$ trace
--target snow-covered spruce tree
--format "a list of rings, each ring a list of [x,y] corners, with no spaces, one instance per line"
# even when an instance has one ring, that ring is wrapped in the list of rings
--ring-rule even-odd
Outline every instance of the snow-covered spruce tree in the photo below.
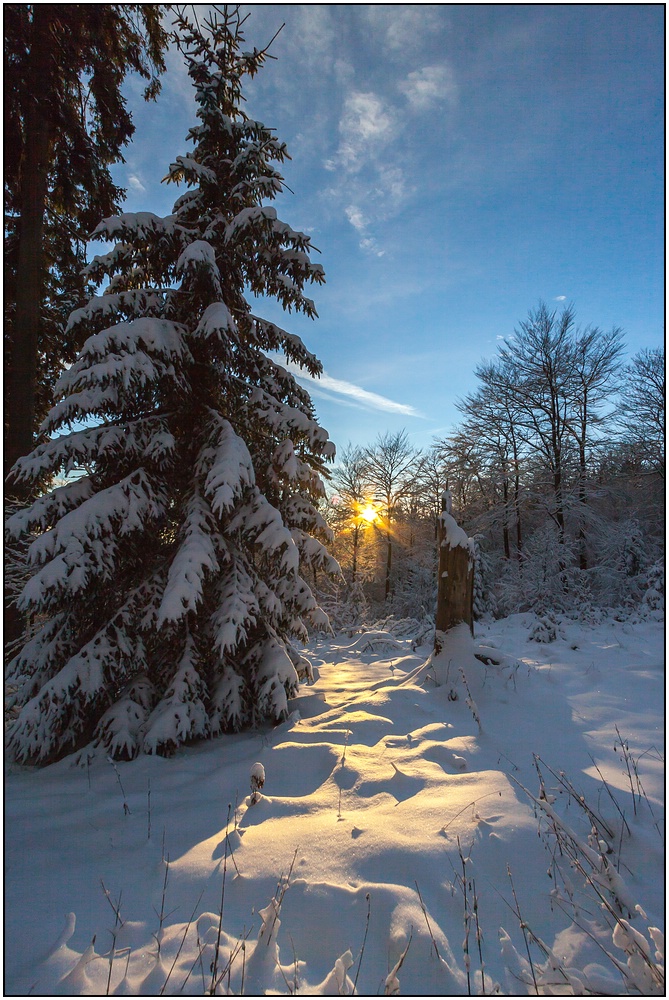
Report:
[[[46,763],[90,743],[120,759],[142,752],[172,753],[183,742],[265,719],[280,720],[308,665],[290,642],[306,636],[306,620],[318,626],[328,622],[299,571],[304,564],[331,573],[339,568],[323,545],[330,533],[316,506],[323,491],[322,475],[335,450],[315,418],[310,396],[268,354],[277,350],[315,375],[322,367],[299,339],[252,313],[244,290],[276,297],[286,309],[317,315],[304,286],[324,281],[322,268],[309,260],[310,239],[278,220],[275,209],[262,205],[283,189],[276,167],[288,154],[269,129],[242,111],[241,80],[261,68],[265,52],[243,52],[240,17],[226,8],[200,29],[178,14],[182,48],[196,93],[199,124],[188,133],[195,149],[172,163],[167,180],[188,185],[168,218],[143,213],[107,218],[95,233],[116,246],[88,267],[95,280],[110,279],[104,293],[73,313],[68,324],[88,337],[77,360],[59,381],[59,397],[42,427],[53,438],[16,464],[15,477],[26,480],[83,467],[88,473],[47,494],[8,520],[9,537],[35,532],[29,555],[34,572],[19,598],[20,609],[44,622],[9,665],[19,713],[9,732],[10,751],[21,761]]]

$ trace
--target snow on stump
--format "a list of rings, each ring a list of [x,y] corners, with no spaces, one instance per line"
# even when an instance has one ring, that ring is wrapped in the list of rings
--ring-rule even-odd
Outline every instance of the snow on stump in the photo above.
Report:
[[[251,805],[255,804],[259,799],[261,790],[265,782],[265,771],[263,765],[257,761],[251,769],[250,780],[252,794],[250,800]]]
[[[447,489],[442,496],[442,510],[439,520],[439,551],[438,590],[436,616],[435,652],[440,653],[444,634],[456,626],[464,622],[468,625],[473,636],[473,588],[475,553],[474,542],[457,523],[451,512],[451,495]]]

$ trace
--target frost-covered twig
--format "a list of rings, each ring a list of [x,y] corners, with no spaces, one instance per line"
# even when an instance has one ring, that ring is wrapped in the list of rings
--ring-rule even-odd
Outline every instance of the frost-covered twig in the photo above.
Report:
[[[507,864],[507,872],[511,885],[512,892],[516,909],[514,910],[520,925],[524,940],[533,982],[535,989],[536,995],[539,996],[539,992],[534,965],[530,950],[528,938],[528,929],[522,917],[513,881],[511,869],[509,864]]]
[[[631,836],[631,831],[626,819],[625,815],[611,790],[594,758],[590,754],[589,756],[599,776],[603,786],[611,799],[622,820],[621,839],[622,842],[622,830],[626,828],[629,836]]]
[[[631,755],[629,751],[629,745],[621,736],[618,726],[616,724],[615,729],[617,734],[623,761],[624,761],[633,801],[633,808],[635,816],[637,815],[636,799],[631,770]],[[614,752],[617,752],[617,747],[614,743]]]
[[[612,965],[624,978],[629,988],[644,995],[656,995],[664,989],[663,938],[656,927],[648,927],[648,935],[654,943],[656,938],[661,942],[657,949],[654,959],[651,955],[651,947],[644,935],[630,926],[629,920],[638,913],[645,918],[642,908],[634,903],[627,887],[619,872],[613,868],[607,857],[608,845],[598,837],[597,830],[593,826],[593,841],[598,845],[599,851],[587,844],[558,816],[550,802],[545,798],[536,798],[516,781],[535,804],[549,817],[555,835],[560,839],[571,865],[581,876],[586,884],[593,892],[602,912],[608,916],[614,945],[627,953],[628,957],[626,966],[607,950],[603,949]]]
[[[186,926],[179,946],[165,981],[160,991],[159,995],[163,996],[166,989],[174,969],[182,950],[189,930],[194,919],[204,893],[204,888],[203,888],[198,898],[192,913]]]
[[[651,804],[640,777],[638,769],[638,761],[643,755],[642,753],[637,759],[630,753],[628,741],[623,740],[617,725],[615,727],[624,761],[632,795],[634,812],[635,816],[637,813],[637,798],[640,805],[643,796],[647,804],[650,812],[653,817],[655,815]],[[635,794],[634,785],[636,785],[636,797]],[[617,750],[616,744],[613,751]],[[632,778],[632,773],[634,776],[634,782]]]
[[[115,772],[117,779],[123,798],[123,803],[124,815],[130,815],[130,809],[126,800],[126,796],[123,787],[119,771],[114,761],[111,756],[108,756],[107,759],[112,766]]]
[[[103,880],[101,878],[101,885],[105,896],[115,915],[115,922],[113,930],[110,931],[112,938],[112,945],[109,955],[109,965],[106,989],[106,995],[109,995],[110,991],[113,966],[116,955],[116,943],[118,930],[122,927],[124,922],[121,917],[120,910],[120,906],[122,895],[122,891],[116,903],[112,900],[110,891],[106,887]],[[93,943],[96,941],[94,936]]]
[[[384,989],[384,996],[396,996],[400,995],[400,984],[397,975],[403,964],[409,949],[412,940],[413,932],[413,926],[410,931],[410,935],[406,947],[403,952],[398,961],[386,978]]]
[[[459,671],[467,694],[466,703],[470,710],[475,721],[481,730],[482,727],[477,705],[472,696],[468,684],[465,673],[462,667],[460,667]]]
[[[543,764],[565,790],[572,797],[576,803],[587,815],[592,825],[600,828],[609,839],[613,839],[614,833],[611,829],[593,809],[587,802],[584,796],[577,791],[563,772],[556,773],[538,754],[533,754],[533,758],[538,772],[539,772],[538,763]]]
[[[436,942],[429,920],[427,912],[417,881],[415,881],[416,889],[418,894],[420,905],[426,922],[427,928],[438,960],[440,958],[438,948]]]
[[[479,961],[481,978],[481,993],[485,996],[485,981],[484,964],[482,952],[482,931],[480,926],[479,917],[478,896],[476,890],[476,883],[474,878],[472,878],[473,905],[473,909],[476,931],[476,939],[479,957]]]
[[[448,823],[443,826],[440,833],[445,834],[449,826],[461,815],[469,808],[473,806],[478,802],[492,795],[497,795],[501,798],[502,792],[501,790],[496,790],[485,794],[474,799],[463,807],[450,819]]]
[[[157,943],[157,956],[160,956],[162,936],[162,931],[165,918],[165,911],[166,893],[169,876],[170,859],[169,854],[162,860],[165,867],[161,901],[161,906],[160,913],[154,910],[159,919],[159,925],[158,934],[153,935]]]
[[[462,852],[459,837],[458,840],[458,852],[460,857],[462,868],[462,873],[461,880],[464,904],[464,933],[463,946],[464,958],[467,981],[467,994],[471,996],[471,974],[470,970],[471,964],[469,951],[470,915],[468,903],[467,884],[466,860]]]
[[[223,921],[223,917],[225,897],[225,888],[227,867],[228,845],[228,841],[227,832],[230,818],[231,806],[229,803],[226,824],[226,834],[224,840],[224,857],[222,883],[217,937],[215,951],[212,966],[212,974],[209,993],[215,996],[215,987],[217,980],[217,975],[219,952]]]

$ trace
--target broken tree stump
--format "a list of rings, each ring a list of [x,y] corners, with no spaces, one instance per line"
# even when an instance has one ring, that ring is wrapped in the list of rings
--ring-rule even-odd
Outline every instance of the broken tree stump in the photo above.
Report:
[[[473,635],[473,585],[475,554],[474,543],[457,523],[451,512],[451,495],[447,489],[442,496],[442,511],[439,518],[438,540],[439,548],[437,605],[435,623],[436,630],[435,651],[440,652],[439,632],[444,633],[460,623],[467,623]]]

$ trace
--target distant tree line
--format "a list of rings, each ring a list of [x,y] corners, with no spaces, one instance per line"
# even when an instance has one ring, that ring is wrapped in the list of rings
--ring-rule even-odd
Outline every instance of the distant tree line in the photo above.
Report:
[[[425,452],[411,447],[407,433],[380,434],[371,446],[344,449],[333,477],[328,519],[336,532],[335,552],[345,571],[347,599],[367,611],[367,606],[415,615],[430,607],[436,586],[436,525],[442,489],[449,487],[458,520],[476,541],[479,553],[476,588],[476,611],[504,614],[520,610],[633,604],[657,588],[664,529],[664,350],[642,350],[625,364],[622,331],[576,326],[573,306],[553,311],[541,303],[501,345],[495,358],[477,365],[477,388],[458,402],[462,422]],[[373,504],[378,516],[370,520],[369,504]]]

